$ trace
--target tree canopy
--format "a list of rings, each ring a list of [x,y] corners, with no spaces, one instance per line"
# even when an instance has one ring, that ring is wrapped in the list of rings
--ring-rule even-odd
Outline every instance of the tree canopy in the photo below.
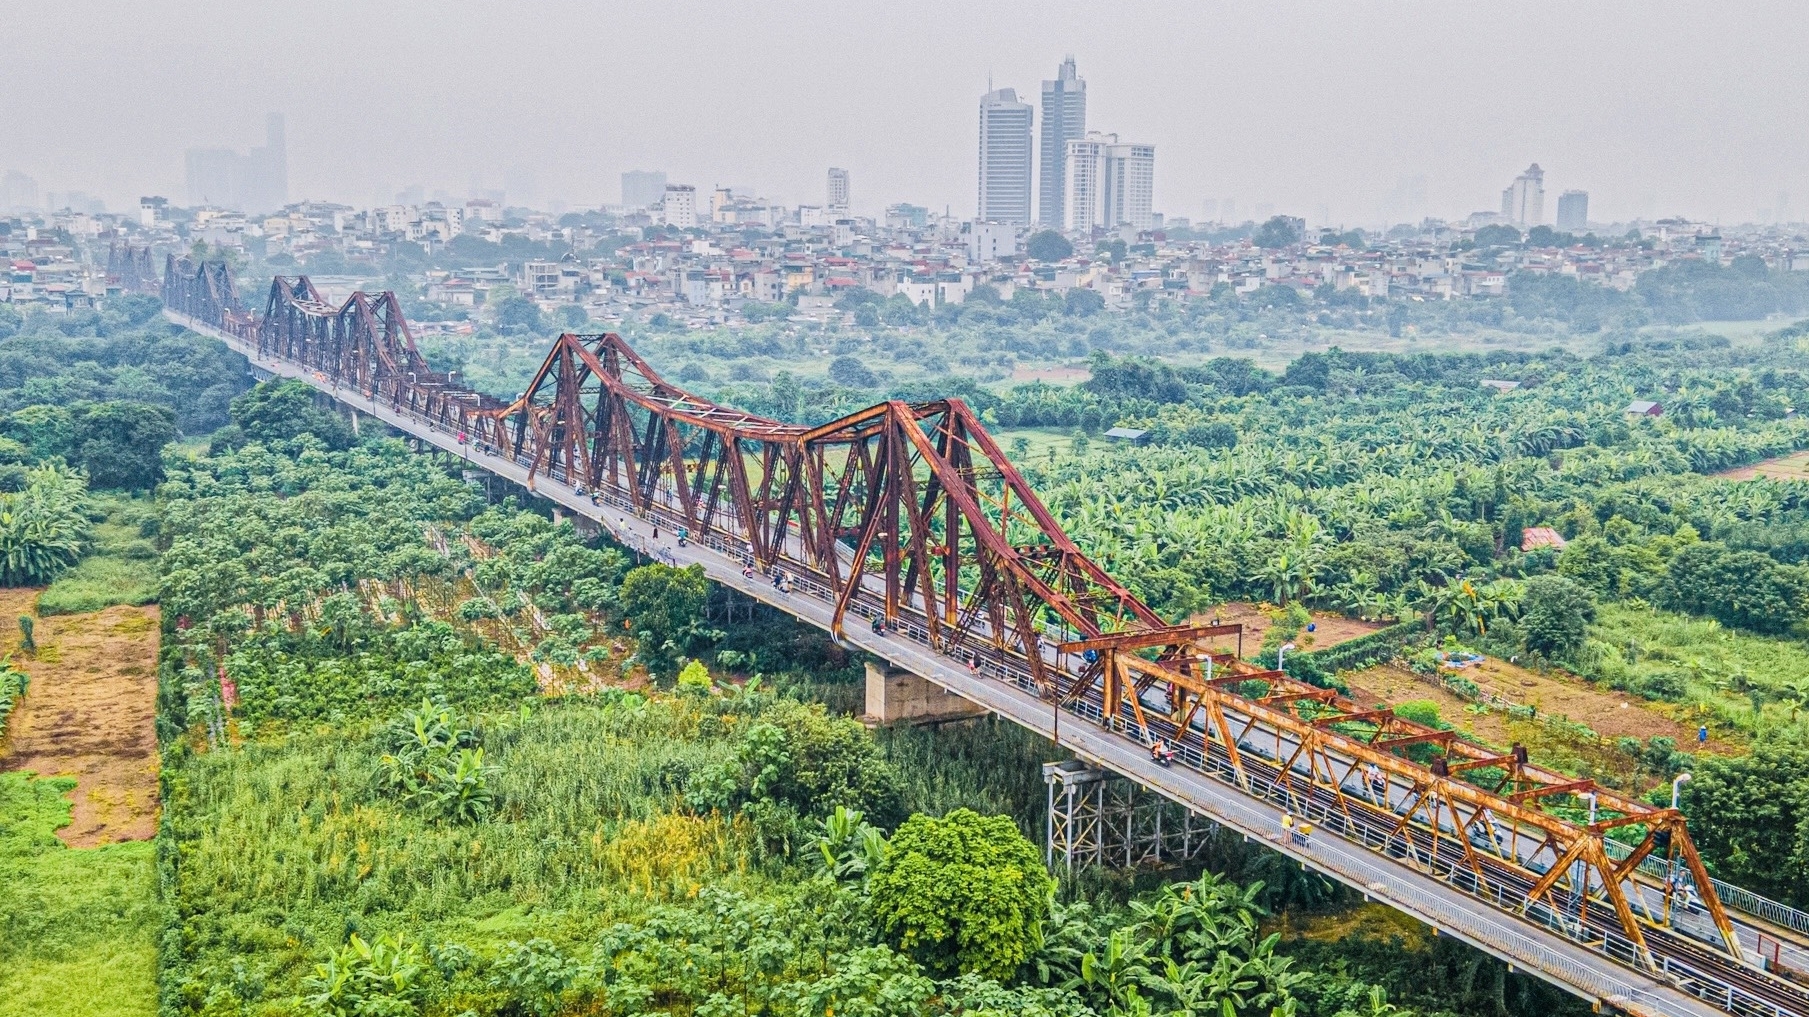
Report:
[[[958,809],[940,818],[916,814],[899,827],[871,880],[871,905],[878,923],[897,946],[932,970],[946,974],[971,973],[1002,980],[1010,977],[1037,949],[1054,887],[1039,854],[1006,816],[982,816],[969,809]]]

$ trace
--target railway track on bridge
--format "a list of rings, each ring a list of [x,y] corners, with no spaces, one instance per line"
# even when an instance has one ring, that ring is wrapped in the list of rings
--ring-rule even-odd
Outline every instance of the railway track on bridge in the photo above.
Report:
[[[1235,627],[1170,626],[1086,557],[1064,533],[970,411],[957,400],[888,403],[815,427],[776,422],[712,403],[669,384],[616,336],[560,336],[526,392],[509,403],[462,388],[420,358],[392,295],[359,295],[332,305],[305,278],[273,280],[261,316],[247,314],[225,267],[168,259],[162,293],[172,319],[222,339],[267,372],[302,379],[344,404],[597,521],[630,546],[705,565],[712,578],[772,604],[1060,742],[1064,746],[1468,942],[1580,994],[1636,1014],[1809,1015],[1809,993],[1757,965],[1743,944],[1764,932],[1804,957],[1809,935],[1725,910],[1678,813],[1533,765],[1522,751],[1503,753],[1244,662],[1215,646]],[[1318,826],[1312,844],[1276,836],[1284,813]],[[1160,767],[1147,751],[1156,738],[1176,747],[1179,766]],[[648,543],[660,531],[690,535],[685,549]],[[1587,799],[1591,822],[1565,818]]]

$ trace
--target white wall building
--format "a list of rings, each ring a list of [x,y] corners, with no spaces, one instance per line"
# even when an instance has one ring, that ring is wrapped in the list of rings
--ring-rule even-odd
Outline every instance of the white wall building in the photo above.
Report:
[[[829,168],[827,176],[827,205],[832,211],[846,213],[850,206],[850,175],[848,170],[841,168]]]
[[[963,224],[962,230],[967,242],[969,262],[976,265],[996,261],[1015,254],[1018,228],[1011,224],[976,221]]]
[[[1095,228],[1111,229],[1127,224],[1142,231],[1153,228],[1153,182],[1154,146],[1119,142],[1117,135],[1090,132],[1086,138],[1068,143],[1064,202],[1068,216],[1068,228],[1075,232],[1089,232]]]
[[[666,225],[684,229],[694,228],[697,224],[696,209],[696,188],[691,185],[667,185],[663,193],[662,216]]]

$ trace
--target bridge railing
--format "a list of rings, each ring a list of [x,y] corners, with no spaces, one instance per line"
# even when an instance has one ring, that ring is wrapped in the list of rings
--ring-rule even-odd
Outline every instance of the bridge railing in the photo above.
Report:
[[[1654,1012],[1682,1014],[1662,995],[1604,974],[1507,925],[1401,880],[1395,861],[1386,868],[1336,854],[1313,856],[1312,863],[1423,918],[1436,927],[1458,930],[1562,981],[1611,1000],[1624,1001]],[[1542,903],[1527,909],[1524,901],[1433,854],[1422,870],[1470,897],[1523,917],[1577,946],[1635,968],[1643,966],[1634,945],[1621,934],[1581,924],[1575,916]],[[1341,813],[1312,801],[1299,802],[1280,782],[1241,783],[1222,747],[1206,741],[1201,749],[1182,742],[1178,760],[1238,792],[1298,810],[1327,830],[1382,855],[1389,855],[1389,839],[1368,824],[1351,822]],[[922,621],[906,615],[890,630],[961,667],[1042,700],[1046,690],[1035,681],[1026,662],[992,645],[957,637],[936,647]],[[1668,958],[1660,971],[1687,992],[1743,1017],[1781,1017],[1790,1011]],[[677,505],[643,508],[613,488],[588,493],[596,505],[677,529],[686,522]],[[1104,716],[1096,700],[1082,697],[1058,709],[1146,744],[1151,732]],[[833,607],[837,598],[826,577],[815,576],[801,561],[785,560],[793,591]],[[735,562],[748,560],[747,543],[738,537],[711,533],[695,535],[692,541]],[[493,459],[532,471],[536,462],[492,446],[466,445],[467,458]],[[883,612],[884,602],[858,587],[849,607],[858,617],[871,618]],[[450,428],[398,405],[390,409],[420,431],[452,435]],[[543,480],[565,484],[561,470]]]

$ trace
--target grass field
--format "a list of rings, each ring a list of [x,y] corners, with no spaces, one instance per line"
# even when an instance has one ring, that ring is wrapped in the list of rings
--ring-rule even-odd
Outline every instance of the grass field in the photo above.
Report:
[[[1687,724],[1707,723],[1716,736],[1728,731],[1755,733],[1792,720],[1809,699],[1809,647],[1800,641],[1757,636],[1727,628],[1714,621],[1648,608],[1611,603],[1602,605],[1589,636],[1619,653],[1602,668],[1609,683],[1673,702],[1672,711]]]
[[[94,526],[92,548],[76,566],[58,578],[38,600],[38,613],[48,615],[89,612],[115,605],[144,605],[156,601],[158,589],[158,553],[145,533],[146,521],[155,519],[155,510],[150,499],[118,495],[96,498],[95,506],[105,517]]]
[[[53,832],[70,821],[71,806],[65,795],[75,784],[68,778],[37,779],[23,772],[0,774],[0,1017],[106,1017],[152,1014],[156,1006],[156,923],[154,848],[150,842],[133,842],[79,850],[66,847]]]

